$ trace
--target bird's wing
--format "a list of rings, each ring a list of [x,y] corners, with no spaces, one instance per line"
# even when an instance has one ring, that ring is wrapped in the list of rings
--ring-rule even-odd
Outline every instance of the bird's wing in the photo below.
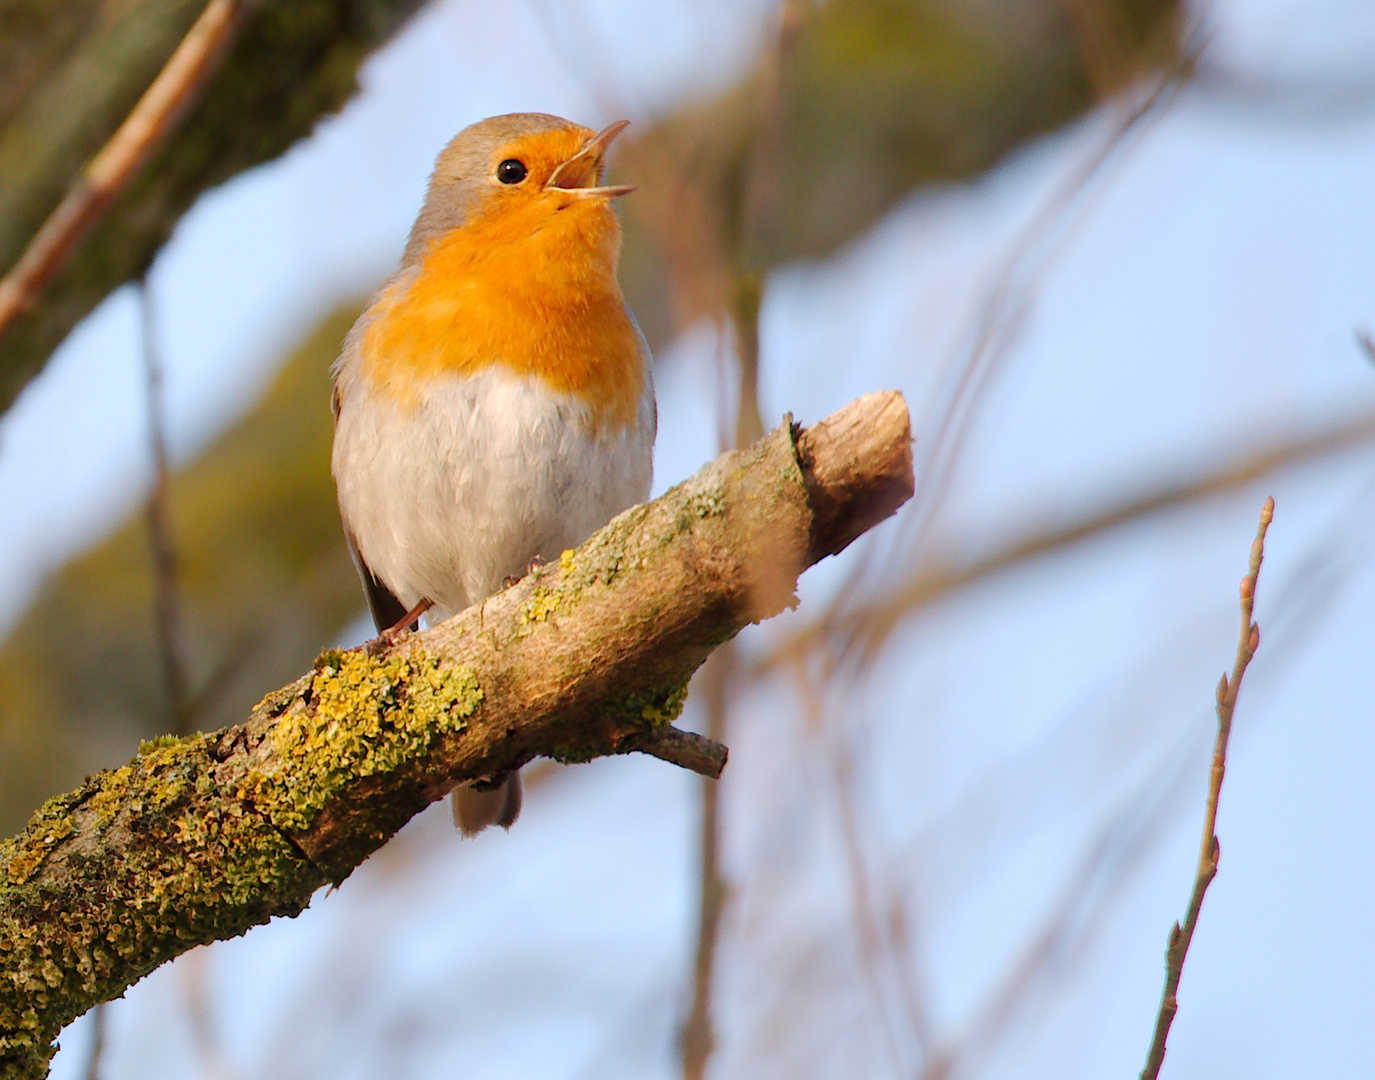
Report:
[[[368,606],[376,628],[380,632],[395,626],[407,615],[407,610],[388,588],[378,580],[362,558],[351,529],[341,507],[340,514],[347,547],[363,586]],[[331,394],[330,404],[332,415],[337,423],[342,402],[340,389],[337,382]]]
[[[368,604],[376,629],[380,632],[396,626],[407,614],[407,609],[384,584],[377,579],[363,560],[351,531],[345,521],[344,532],[349,552],[359,574]]]

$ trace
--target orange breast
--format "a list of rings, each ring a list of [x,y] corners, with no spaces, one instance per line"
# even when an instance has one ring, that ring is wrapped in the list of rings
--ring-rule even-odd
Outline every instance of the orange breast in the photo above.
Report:
[[[363,339],[363,372],[375,388],[402,402],[412,402],[424,381],[446,375],[472,375],[497,364],[515,374],[536,377],[553,390],[575,396],[587,405],[593,427],[633,425],[644,376],[640,344],[614,274],[620,237],[615,216],[602,200],[552,194],[547,198],[476,214],[468,223],[433,242],[412,282],[391,287],[376,300],[376,316]]]

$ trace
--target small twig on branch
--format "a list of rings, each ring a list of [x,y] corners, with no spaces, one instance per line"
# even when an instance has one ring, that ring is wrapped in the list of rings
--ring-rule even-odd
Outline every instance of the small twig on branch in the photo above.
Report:
[[[1177,992],[1183,965],[1197,922],[1205,893],[1217,871],[1220,849],[1215,830],[1217,810],[1234,710],[1243,676],[1259,645],[1259,627],[1252,619],[1254,596],[1263,554],[1265,536],[1273,516],[1274,500],[1268,497],[1262,509],[1257,534],[1251,549],[1249,569],[1240,586],[1241,626],[1236,656],[1230,680],[1224,672],[1216,690],[1216,707],[1218,722],[1197,872],[1184,924],[1175,923],[1170,932],[1166,956],[1166,979],[1152,1041],[1141,1080],[1156,1080],[1165,1055],[1167,1035],[1177,1010]]]
[[[712,739],[668,725],[654,729],[652,734],[637,744],[635,750],[679,766],[714,780],[719,778],[726,764],[728,751],[724,745]]]
[[[39,230],[13,268],[0,283],[0,336],[17,316],[25,311],[71,252],[186,113],[225,53],[243,17],[257,0],[211,0],[142,98]]]

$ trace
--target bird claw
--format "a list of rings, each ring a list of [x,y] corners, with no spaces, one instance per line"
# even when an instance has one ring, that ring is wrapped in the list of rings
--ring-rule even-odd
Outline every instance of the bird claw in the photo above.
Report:
[[[529,562],[525,573],[520,575],[507,575],[502,582],[502,589],[506,589],[518,583],[526,577],[548,564],[543,557],[536,555]]]
[[[379,632],[375,640],[380,648],[389,648],[393,646],[414,629],[418,629],[418,622],[420,617],[434,605],[432,600],[422,599],[395,624]]]

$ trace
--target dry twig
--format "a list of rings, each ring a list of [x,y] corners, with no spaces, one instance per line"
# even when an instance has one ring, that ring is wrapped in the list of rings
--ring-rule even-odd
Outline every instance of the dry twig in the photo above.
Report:
[[[0,283],[0,335],[29,306],[85,234],[101,216],[185,114],[224,54],[244,16],[251,10],[257,0],[211,0],[139,102],[39,230],[17,262]]]
[[[1217,810],[1234,710],[1243,676],[1259,645],[1259,627],[1252,620],[1255,589],[1263,556],[1264,540],[1274,512],[1274,498],[1267,498],[1261,512],[1258,530],[1251,549],[1249,569],[1240,586],[1241,630],[1231,678],[1223,674],[1216,690],[1216,707],[1218,722],[1197,872],[1184,923],[1175,923],[1170,932],[1166,956],[1166,979],[1152,1041],[1141,1080],[1156,1080],[1165,1054],[1167,1036],[1177,1010],[1177,991],[1183,965],[1197,922],[1205,893],[1217,871],[1220,849],[1215,830]]]

